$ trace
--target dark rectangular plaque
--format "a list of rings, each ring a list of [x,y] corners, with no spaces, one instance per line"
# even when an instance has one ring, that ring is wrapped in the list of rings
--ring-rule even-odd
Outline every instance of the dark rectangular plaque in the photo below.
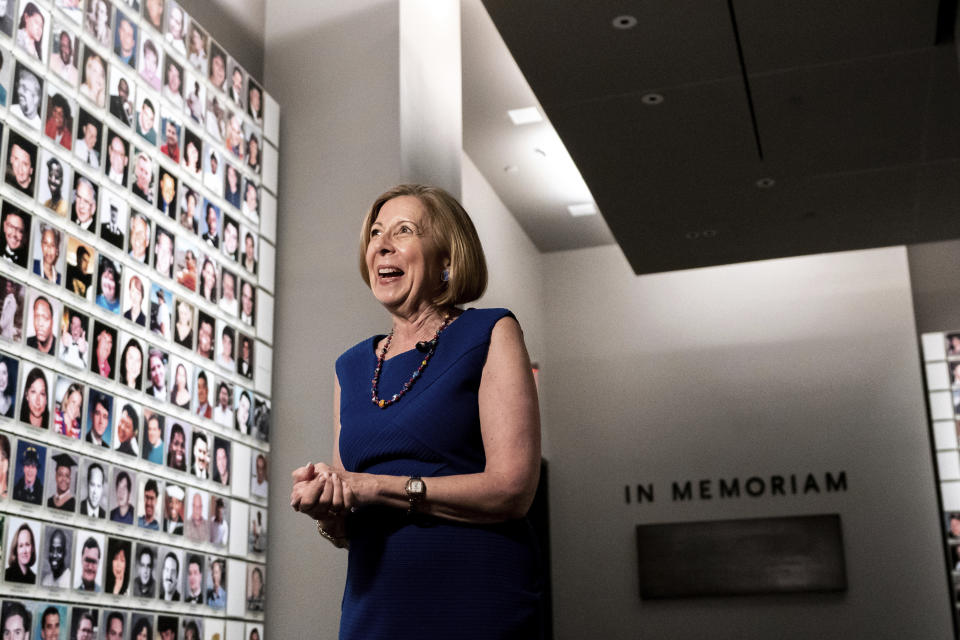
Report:
[[[637,537],[641,598],[648,598],[785,593],[796,592],[838,591],[847,589],[841,524],[839,514],[821,515],[644,525],[637,525]]]

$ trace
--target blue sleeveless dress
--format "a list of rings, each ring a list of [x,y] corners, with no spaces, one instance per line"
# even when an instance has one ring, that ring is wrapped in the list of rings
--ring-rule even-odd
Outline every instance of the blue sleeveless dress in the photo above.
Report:
[[[526,518],[492,525],[469,525],[384,507],[368,507],[349,516],[350,549],[339,636],[341,640],[421,640],[434,638],[535,640],[541,637],[540,606],[542,571],[532,530]],[[506,309],[468,309],[441,334],[435,354],[419,380],[400,401],[383,410],[371,403],[371,381],[377,360],[376,346],[382,335],[365,340],[341,355],[335,364],[341,391],[339,448],[346,470],[388,475],[429,477],[482,472],[485,462],[478,412],[478,390],[492,330],[497,321],[512,314]],[[414,349],[384,361],[379,387],[380,397],[390,398],[410,377],[424,355]]]

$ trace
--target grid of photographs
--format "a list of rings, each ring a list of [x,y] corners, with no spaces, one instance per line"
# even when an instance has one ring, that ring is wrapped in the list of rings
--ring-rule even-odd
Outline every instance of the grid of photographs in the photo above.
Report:
[[[0,548],[5,551],[2,626],[19,623],[30,637],[107,637],[158,637],[211,638],[261,638],[265,587],[270,413],[269,384],[257,377],[270,368],[270,350],[258,335],[258,302],[266,295],[260,280],[273,255],[260,265],[264,89],[173,0],[12,0],[0,3],[0,155],[3,159],[0,211]],[[40,634],[55,618],[63,636]]]

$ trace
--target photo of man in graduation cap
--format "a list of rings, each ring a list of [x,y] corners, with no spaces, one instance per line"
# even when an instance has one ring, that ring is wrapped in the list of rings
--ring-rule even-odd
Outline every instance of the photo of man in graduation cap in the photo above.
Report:
[[[76,508],[76,501],[74,489],[74,476],[73,469],[78,463],[74,458],[66,453],[60,453],[51,457],[55,464],[55,489],[46,502],[47,507],[65,511],[74,512]]]

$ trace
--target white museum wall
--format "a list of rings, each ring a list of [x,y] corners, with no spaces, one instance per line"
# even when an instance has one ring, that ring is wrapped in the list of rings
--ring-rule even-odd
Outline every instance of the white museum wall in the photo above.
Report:
[[[908,270],[904,247],[786,259],[636,277],[616,246],[547,254],[543,266],[547,354],[542,372],[552,449],[551,516],[555,625],[556,638],[700,638],[706,629],[717,638],[947,637],[952,633]],[[849,588],[846,593],[640,602],[634,526],[638,524],[827,513],[842,515]],[[718,499],[717,478],[818,474],[846,472],[847,492]],[[672,481],[713,479],[714,499],[673,502],[670,493]],[[625,504],[624,485],[654,484],[655,503]]]

